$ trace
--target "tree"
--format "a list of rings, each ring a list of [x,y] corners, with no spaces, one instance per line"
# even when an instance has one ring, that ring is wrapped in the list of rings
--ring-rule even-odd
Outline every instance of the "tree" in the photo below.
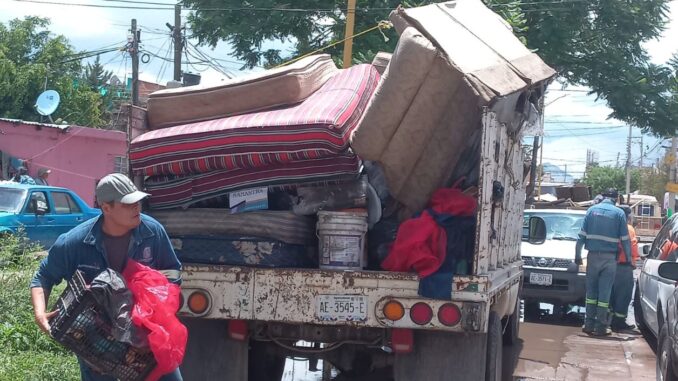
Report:
[[[593,166],[588,169],[582,181],[586,185],[591,186],[594,195],[600,194],[605,190],[611,188],[615,188],[621,193],[625,192],[626,177],[625,170],[626,169],[606,166],[602,167],[598,166]],[[640,185],[641,175],[639,170],[635,169],[631,171],[631,179],[630,184],[631,192],[638,190]]]
[[[665,24],[668,0],[563,0],[558,2],[551,0],[484,0],[486,4],[512,24],[516,34],[532,49],[536,50],[546,63],[554,67],[569,84],[588,86],[598,97],[604,99],[613,110],[612,116],[649,132],[664,136],[671,135],[678,124],[678,86],[676,82],[677,61],[673,68],[651,64],[642,43],[659,36]],[[344,35],[346,0],[298,0],[293,3],[271,0],[251,0],[245,3],[234,0],[185,0],[183,4],[196,10],[187,17],[194,36],[203,44],[214,46],[223,39],[233,45],[233,55],[245,62],[243,68],[251,68],[258,65],[270,66],[341,40]],[[406,7],[428,4],[434,1],[369,0],[359,2],[356,11],[356,33],[371,27],[380,20],[387,19],[389,11],[401,3]],[[397,40],[394,30],[369,33],[354,39],[354,62],[369,62],[378,51],[392,51]],[[343,45],[339,44],[326,50],[338,62]],[[285,52],[280,48],[272,47],[271,40],[290,48]]]
[[[86,85],[91,89],[98,92],[107,85],[113,74],[111,71],[105,70],[103,66],[100,62],[100,57],[101,56],[97,55],[94,63],[88,63],[84,69],[84,80]]]
[[[95,127],[106,124],[101,115],[101,96],[87,87],[75,85],[83,72],[78,55],[69,44],[65,37],[52,35],[48,29],[50,20],[37,17],[27,17],[23,19],[13,19],[6,24],[0,24],[0,116],[31,121],[40,121],[41,116],[32,108],[38,96],[45,88],[59,91],[61,102],[57,110],[52,116],[54,120],[61,118],[69,123]]]

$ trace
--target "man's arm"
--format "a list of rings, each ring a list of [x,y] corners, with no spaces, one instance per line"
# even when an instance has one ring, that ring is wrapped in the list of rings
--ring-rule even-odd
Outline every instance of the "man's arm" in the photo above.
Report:
[[[631,246],[628,228],[626,218],[623,212],[621,212],[619,228],[619,235],[621,243],[622,248],[624,252],[626,260],[626,263],[631,263],[632,257],[631,250]]]
[[[41,330],[46,333],[50,335],[50,330],[49,319],[58,312],[57,311],[47,312],[46,307],[48,303],[50,292],[49,290],[46,290],[41,287],[35,287],[31,289],[31,298],[34,311],[35,320]]]
[[[181,264],[177,257],[170,240],[163,226],[158,223],[158,228],[156,234],[158,254],[157,262],[158,264],[157,270],[164,274],[171,282],[179,284],[181,283]]]
[[[43,259],[39,267],[30,284],[31,292],[31,298],[36,322],[42,331],[49,334],[49,326],[48,319],[54,315],[55,311],[51,312],[47,312],[47,307],[50,293],[53,286],[61,282],[67,275],[70,270],[66,256],[66,250],[64,250],[65,241],[62,234],[57,240],[50,249],[47,258]]]

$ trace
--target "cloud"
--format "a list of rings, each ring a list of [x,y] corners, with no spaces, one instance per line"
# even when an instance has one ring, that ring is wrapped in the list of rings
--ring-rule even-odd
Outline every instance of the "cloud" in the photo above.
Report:
[[[652,61],[657,64],[662,64],[667,62],[671,58],[674,53],[678,53],[678,0],[674,0],[669,3],[668,23],[661,38],[650,41],[645,45],[645,47],[652,58]]]

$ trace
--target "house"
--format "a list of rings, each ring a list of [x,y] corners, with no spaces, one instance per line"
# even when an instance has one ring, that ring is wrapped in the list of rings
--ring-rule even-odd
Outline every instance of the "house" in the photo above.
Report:
[[[120,131],[102,130],[88,127],[48,124],[0,118],[0,150],[7,156],[25,160],[31,176],[36,177],[40,168],[52,169],[49,178],[50,185],[61,186],[72,189],[90,205],[94,205],[94,193],[96,184],[100,178],[111,172],[127,172],[127,134]]]

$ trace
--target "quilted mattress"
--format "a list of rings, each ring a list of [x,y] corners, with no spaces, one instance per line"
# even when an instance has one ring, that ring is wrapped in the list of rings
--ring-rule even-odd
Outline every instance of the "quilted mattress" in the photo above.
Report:
[[[256,111],[279,106],[295,104],[305,99],[318,89],[338,71],[329,55],[323,54],[308,57],[287,66],[233,79],[215,86],[195,86],[157,91],[151,94],[148,101],[148,120],[150,129],[156,129],[205,120],[220,118],[228,116]]]
[[[130,151],[130,160],[135,173],[147,175],[178,175],[223,170],[254,168],[332,156],[344,151],[348,146],[348,138],[360,119],[379,80],[379,75],[372,65],[358,65],[342,71],[329,80],[316,92],[303,102],[291,107],[177,126],[148,132],[133,140]]]
[[[181,236],[238,236],[259,237],[294,245],[315,245],[316,241],[315,230],[316,226],[314,218],[296,215],[289,211],[255,211],[231,215],[227,209],[201,208],[192,208],[184,210],[172,210],[152,211],[148,213],[162,224],[170,237]]]
[[[189,206],[200,201],[224,195],[237,190],[248,188],[265,186],[282,188],[307,185],[335,183],[357,179],[359,172],[359,160],[355,155],[348,153],[334,156],[254,168],[213,171],[202,174],[179,176],[154,176],[145,181],[146,191],[150,193],[149,206],[154,209],[164,209]]]

